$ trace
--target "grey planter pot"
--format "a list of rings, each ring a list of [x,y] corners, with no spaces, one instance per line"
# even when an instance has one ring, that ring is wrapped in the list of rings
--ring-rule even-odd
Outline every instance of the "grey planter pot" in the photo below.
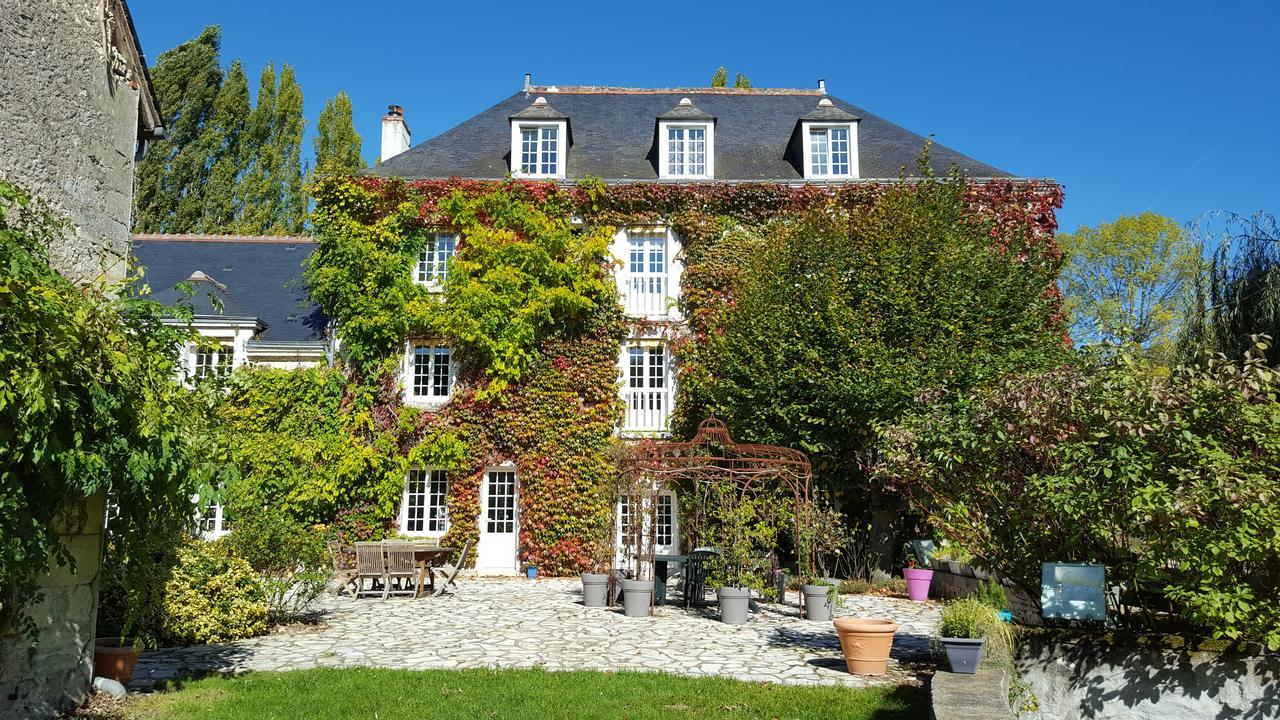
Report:
[[[583,604],[587,607],[606,607],[608,603],[608,591],[609,575],[604,573],[582,573],[583,593]]]
[[[954,575],[962,575],[962,563],[948,559],[945,563],[949,572]]]
[[[622,587],[624,614],[629,617],[647,617],[650,613],[654,590],[654,580],[629,580],[625,579],[620,582]]]
[[[802,585],[802,590],[806,619],[817,621],[831,621],[833,609],[829,596],[829,587],[821,585],[807,585]]]
[[[722,587],[717,592],[719,601],[721,621],[727,624],[743,624],[747,622],[749,614],[750,592],[749,588],[740,588]]]
[[[972,674],[976,673],[982,658],[985,638],[974,639],[962,638],[948,638],[939,638],[943,646],[951,673]]]

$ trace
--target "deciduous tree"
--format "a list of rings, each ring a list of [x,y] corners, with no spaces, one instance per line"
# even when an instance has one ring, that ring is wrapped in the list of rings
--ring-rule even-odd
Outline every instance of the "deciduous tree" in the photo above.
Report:
[[[317,135],[314,141],[315,155],[315,169],[319,172],[353,173],[364,168],[365,164],[361,156],[361,138],[354,128],[351,100],[345,91],[341,91],[334,97],[329,99],[319,116],[317,124]]]

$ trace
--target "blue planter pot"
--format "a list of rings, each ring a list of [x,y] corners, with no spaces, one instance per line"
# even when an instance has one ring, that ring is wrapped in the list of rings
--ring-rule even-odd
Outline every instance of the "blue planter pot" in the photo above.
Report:
[[[538,575],[538,571],[536,567],[531,566],[526,569],[528,579],[536,579]]]
[[[1012,623],[1012,615],[1010,611],[1004,610],[1002,611],[998,611],[998,614],[1001,620],[1007,623]]]

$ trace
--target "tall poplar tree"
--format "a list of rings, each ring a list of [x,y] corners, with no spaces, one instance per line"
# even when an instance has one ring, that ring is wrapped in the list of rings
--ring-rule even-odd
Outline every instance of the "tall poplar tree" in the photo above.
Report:
[[[341,91],[334,97],[329,99],[319,116],[317,124],[317,135],[314,141],[316,171],[320,173],[337,173],[350,174],[366,168],[361,155],[361,138],[354,129],[352,105],[349,97],[345,91]]]
[[[249,115],[244,132],[244,142],[251,149],[235,194],[240,214],[234,226],[235,232],[246,234],[290,234],[302,231],[306,213],[306,199],[300,163],[300,151],[304,121],[302,117],[302,95],[290,66],[283,66],[278,84],[274,65],[268,64],[262,72],[256,104]]]
[[[297,234],[303,232],[307,215],[308,197],[304,180],[304,170],[301,164],[301,155],[305,121],[303,114],[303,96],[292,66],[285,64],[282,69],[276,101],[275,120],[271,141],[276,147],[280,164],[276,170],[281,186],[281,205],[273,232],[285,234]]]
[[[240,59],[230,65],[217,96],[208,130],[216,153],[204,191],[204,213],[197,229],[201,232],[212,233],[225,232],[236,224],[239,214],[234,193],[247,159],[259,149],[247,141],[245,130],[250,111],[250,99],[246,77]]]
[[[198,37],[160,55],[152,71],[152,83],[165,116],[167,139],[150,143],[136,170],[134,229],[140,232],[190,232],[198,226],[204,209],[203,191],[209,176],[212,148],[205,134],[205,124],[212,114],[222,79],[222,72],[219,64],[220,30],[219,26],[208,26]]]

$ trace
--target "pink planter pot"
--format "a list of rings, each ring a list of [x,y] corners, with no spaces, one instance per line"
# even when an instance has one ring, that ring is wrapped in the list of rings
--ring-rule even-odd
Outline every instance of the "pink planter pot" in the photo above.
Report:
[[[907,568],[902,571],[908,587],[908,595],[910,600],[920,602],[925,601],[928,597],[933,571],[929,569]]]

